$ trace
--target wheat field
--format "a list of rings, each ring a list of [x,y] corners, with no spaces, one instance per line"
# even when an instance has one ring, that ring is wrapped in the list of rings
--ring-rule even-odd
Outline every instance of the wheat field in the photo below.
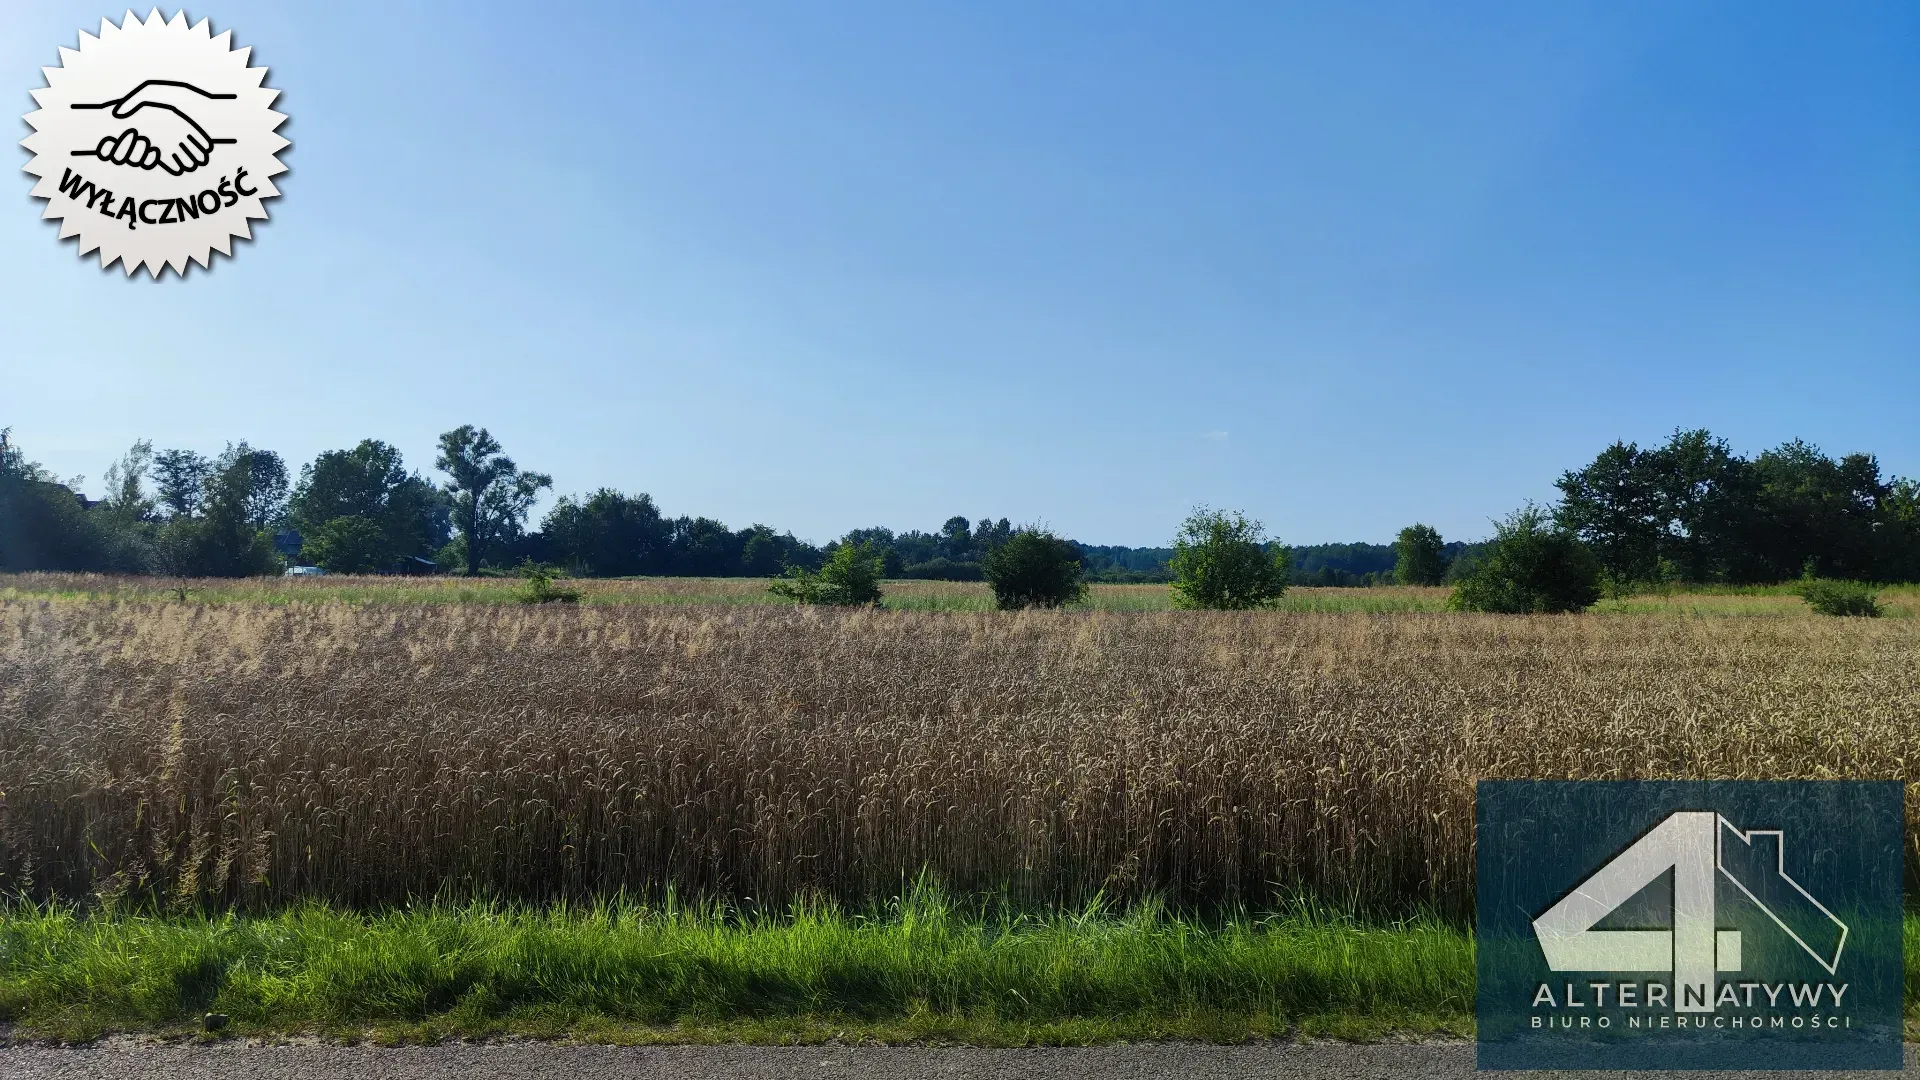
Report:
[[[0,597],[0,893],[261,908],[303,897],[370,907],[432,896],[530,899],[676,895],[763,906],[813,895],[857,904],[897,894],[923,872],[955,891],[1051,905],[1158,897],[1183,906],[1271,905],[1296,897],[1464,913],[1472,898],[1472,783],[1478,778],[1910,778],[1920,760],[1920,621],[1906,619],[1495,616],[1435,613],[957,612],[674,606],[183,602],[162,592],[48,597],[16,589]]]

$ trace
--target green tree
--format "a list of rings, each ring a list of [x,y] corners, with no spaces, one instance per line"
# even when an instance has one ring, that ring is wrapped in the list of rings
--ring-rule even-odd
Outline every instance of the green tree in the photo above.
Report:
[[[367,439],[350,450],[325,451],[303,468],[288,505],[288,520],[310,545],[323,530],[330,533],[325,550],[337,553],[348,535],[333,523],[342,518],[360,518],[373,525],[371,530],[354,528],[351,556],[332,555],[367,570],[385,569],[404,556],[429,556],[446,543],[449,531],[447,499],[419,474],[407,472],[399,450],[381,441]],[[333,570],[315,554],[303,550],[303,556]]]
[[[370,573],[391,567],[394,558],[391,542],[378,521],[370,517],[355,515],[343,515],[332,519],[303,536],[302,557],[332,573]]]
[[[1201,506],[1186,519],[1173,542],[1174,553],[1168,564],[1174,576],[1172,586],[1176,607],[1237,610],[1267,606],[1283,595],[1287,583],[1290,561],[1286,550],[1275,542],[1272,553],[1261,523],[1238,512],[1217,512]]]
[[[476,575],[490,550],[519,536],[526,516],[540,491],[552,485],[549,475],[522,471],[502,451],[501,445],[483,428],[464,425],[441,435],[436,466],[450,476],[446,489],[451,501],[453,524],[462,544],[467,573]]]
[[[1448,563],[1441,535],[1432,527],[1422,524],[1416,524],[1401,530],[1395,544],[1396,559],[1393,576],[1397,582],[1404,585],[1440,585],[1445,579]]]
[[[1600,563],[1572,531],[1556,523],[1548,513],[1531,503],[1496,525],[1496,535],[1473,570],[1458,583],[1448,605],[1455,610],[1507,613],[1552,613],[1579,612],[1600,598]]]
[[[213,469],[213,462],[201,455],[190,450],[172,449],[156,453],[153,462],[153,472],[159,505],[169,518],[192,517],[198,513],[206,482]]]
[[[1880,579],[1887,581],[1920,581],[1920,481],[1896,477],[1888,483],[1885,497],[1880,501],[1879,547],[1875,557]]]
[[[1669,569],[1683,580],[1699,582],[1727,579],[1749,580],[1754,573],[1751,549],[1754,477],[1751,463],[1733,453],[1727,443],[1703,429],[1675,430],[1666,444],[1651,453],[1646,466],[1655,478],[1660,505],[1656,517],[1661,533],[1657,576],[1664,577]]]
[[[268,528],[275,514],[274,470],[262,467],[242,443],[237,451],[222,455],[222,466],[206,478],[197,516],[175,516],[162,527],[156,540],[157,557],[163,569],[175,575],[201,577],[245,577],[276,572],[280,565]]]
[[[1007,518],[1003,517],[996,522],[988,518],[981,518],[975,526],[972,538],[972,549],[977,557],[984,561],[987,554],[1013,537],[1015,531]]]
[[[1619,588],[1657,579],[1669,532],[1671,506],[1669,478],[1664,474],[1665,461],[1658,452],[1641,451],[1634,443],[1615,442],[1583,469],[1566,471],[1556,483],[1563,496],[1555,515],[1560,524],[1582,537],[1592,547],[1607,577]]]
[[[1041,528],[1023,528],[992,544],[983,560],[983,570],[999,608],[1009,610],[1031,607],[1052,608],[1079,601],[1086,591],[1078,548],[1071,542]]]
[[[865,543],[838,545],[817,572],[800,566],[790,566],[783,575],[772,582],[768,591],[803,604],[846,606],[862,606],[879,604],[882,598],[881,581],[883,569],[883,555]]]
[[[151,470],[153,453],[151,441],[139,440],[107,470],[105,476],[105,497],[89,510],[89,517],[95,525],[102,551],[104,568],[111,572],[135,574],[148,572],[153,568],[156,501],[147,495],[146,482]]]
[[[578,574],[603,577],[630,576],[663,571],[671,530],[649,494],[628,495],[610,488],[602,488],[583,498],[561,497],[541,522],[553,558]]]
[[[818,550],[788,533],[775,533],[771,527],[757,523],[735,535],[741,542],[741,572],[747,576],[767,576],[781,571],[788,566],[797,565],[809,568],[819,566],[823,557]],[[898,558],[891,549],[883,545],[875,545],[873,551],[881,556],[883,577],[898,573]]]
[[[100,538],[74,490],[58,482],[37,463],[28,461],[5,429],[0,429],[0,570],[14,572],[42,570],[69,571],[104,569]]]
[[[1836,461],[1811,445],[1796,439],[1761,454],[1752,464],[1752,502],[1744,548],[1749,560],[1739,577],[1749,580],[1791,580],[1811,561],[1819,577],[1862,580],[1880,576],[1876,562],[1884,520],[1881,509],[1893,490],[1881,477],[1878,463],[1869,453],[1850,454]]]
[[[236,508],[247,524],[255,530],[269,530],[285,523],[290,476],[283,460],[276,451],[254,449],[244,440],[236,444],[230,443],[214,462],[210,476],[220,478],[225,490],[238,501]]]
[[[105,477],[106,493],[102,503],[116,515],[132,521],[145,521],[150,519],[156,508],[154,501],[145,495],[145,481],[150,471],[153,458],[152,442],[140,439],[116,462],[108,467]]]
[[[955,515],[946,520],[940,531],[937,554],[954,562],[968,561],[975,556],[971,522],[964,516]]]

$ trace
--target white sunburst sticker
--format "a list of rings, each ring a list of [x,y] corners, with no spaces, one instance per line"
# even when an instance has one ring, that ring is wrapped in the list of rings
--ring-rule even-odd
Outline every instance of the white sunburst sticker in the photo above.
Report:
[[[102,268],[119,261],[129,276],[142,266],[157,279],[168,266],[183,276],[190,261],[209,269],[214,251],[231,257],[233,237],[251,239],[250,221],[267,219],[264,200],[280,194],[270,179],[286,170],[276,155],[290,143],[276,132],[287,117],[271,108],[280,91],[263,86],[267,68],[248,66],[250,48],[233,49],[230,30],[214,35],[206,18],[190,25],[183,12],[165,20],[156,9],[143,22],[129,10],[120,26],[103,19],[98,37],[81,32],[78,49],[60,48],[60,66],[42,69],[47,85],[32,92],[39,109],[24,116],[33,131],[21,144],[35,156],[23,169],[38,178],[31,195],[48,201],[43,218],[61,220],[60,239],[77,238],[82,257],[97,250]]]

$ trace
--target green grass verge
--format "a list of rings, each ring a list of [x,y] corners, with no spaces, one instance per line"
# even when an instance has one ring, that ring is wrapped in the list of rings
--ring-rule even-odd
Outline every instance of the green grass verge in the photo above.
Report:
[[[22,1036],[76,1041],[118,1031],[194,1034],[206,1012],[227,1014],[230,1035],[315,1034],[396,1042],[520,1034],[620,1042],[957,1042],[981,1045],[1043,1045],[1168,1038],[1231,1042],[1262,1037],[1378,1038],[1392,1033],[1469,1035],[1474,953],[1467,933],[1430,919],[1371,926],[1310,913],[1203,924],[1144,907],[1128,913],[1005,917],[962,916],[936,900],[911,902],[869,917],[816,909],[777,917],[724,917],[708,912],[626,906],[532,910],[463,905],[358,916],[312,905],[274,914],[150,918],[18,905],[0,912],[0,1015]]]
[[[114,1031],[202,1037],[205,1013],[227,1014],[226,1036],[316,1035],[390,1043],[516,1036],[622,1043],[959,1043],[987,1046],[1076,1045],[1160,1038],[1231,1043],[1267,1038],[1471,1037],[1475,947],[1468,931],[1433,918],[1370,924],[1305,910],[1274,917],[1201,923],[1145,906],[1129,912],[1000,917],[961,914],[935,897],[914,899],[872,915],[852,916],[827,908],[751,918],[683,908],[612,905],[589,909],[438,906],[361,916],[312,904],[274,914],[147,917],[18,904],[0,909],[0,1017],[20,1037],[82,1042]],[[1908,1038],[1920,1036],[1920,915],[1906,917]]]

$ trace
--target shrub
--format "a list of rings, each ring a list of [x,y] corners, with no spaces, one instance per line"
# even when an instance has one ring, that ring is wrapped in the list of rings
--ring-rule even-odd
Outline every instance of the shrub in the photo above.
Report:
[[[1877,595],[1866,583],[1837,580],[1806,579],[1799,584],[1797,592],[1814,612],[1831,616],[1878,617],[1884,612],[1877,603]]]
[[[983,572],[994,593],[996,605],[1004,611],[1031,607],[1053,608],[1081,600],[1086,591],[1078,548],[1071,542],[1043,529],[1025,528],[989,551],[983,562]]]
[[[951,581],[983,581],[983,566],[979,562],[950,560],[943,556],[937,556],[929,560],[906,565],[900,571],[898,576],[907,579],[944,580]]]
[[[1284,594],[1289,574],[1289,555],[1283,547],[1269,554],[1262,524],[1237,511],[1230,513],[1213,511],[1199,506],[1185,521],[1173,544],[1175,552],[1168,564],[1175,578],[1172,585],[1176,607],[1239,610],[1267,606]]]
[[[1554,523],[1549,514],[1531,504],[1496,525],[1496,534],[1478,564],[1460,580],[1448,604],[1454,610],[1506,613],[1564,613],[1585,610],[1600,598],[1600,564],[1591,552],[1574,534]]]
[[[819,571],[810,571],[803,567],[791,566],[769,586],[769,591],[800,603],[836,606],[861,606],[879,604],[883,596],[880,584],[884,569],[883,555],[867,542],[856,544],[842,544],[835,548]]]
[[[562,603],[577,603],[583,595],[579,590],[555,585],[554,581],[559,572],[556,568],[528,561],[523,563],[516,572],[526,580],[526,585],[518,596],[519,602],[531,604]]]

